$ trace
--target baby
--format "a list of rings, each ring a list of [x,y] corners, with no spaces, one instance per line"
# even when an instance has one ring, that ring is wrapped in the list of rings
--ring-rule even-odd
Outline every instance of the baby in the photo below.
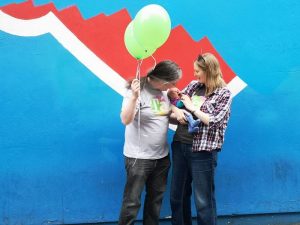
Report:
[[[184,105],[182,101],[181,100],[181,92],[176,88],[170,88],[167,93],[170,100],[171,104],[177,107],[178,108],[184,108]],[[199,127],[200,119],[194,120],[192,115],[191,113],[187,113],[186,116],[186,118],[188,122],[188,132],[191,133],[195,133],[199,131]]]

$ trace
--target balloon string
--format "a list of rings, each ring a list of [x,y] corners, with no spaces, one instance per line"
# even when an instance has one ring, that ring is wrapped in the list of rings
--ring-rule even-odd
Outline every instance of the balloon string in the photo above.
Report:
[[[153,70],[156,66],[156,60],[152,54],[151,56],[154,61],[154,63]]]
[[[144,60],[139,60],[137,61],[138,65],[137,63],[136,76],[136,80],[137,78],[140,82],[140,71],[141,65],[143,61]]]
[[[141,149],[141,130],[140,126],[141,120],[141,84],[140,79],[141,71],[140,73],[142,62],[143,62],[142,60],[138,60],[137,68],[136,73],[136,79],[140,80],[139,81],[140,86],[139,93],[138,110],[138,148],[137,157],[136,157],[134,162],[132,166],[133,168],[135,164],[140,153]]]

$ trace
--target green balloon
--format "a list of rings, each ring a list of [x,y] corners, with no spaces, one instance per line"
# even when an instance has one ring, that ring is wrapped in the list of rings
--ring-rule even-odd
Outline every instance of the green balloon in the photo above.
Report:
[[[165,43],[168,38],[170,34],[171,28],[171,23],[170,18],[168,12],[161,6],[156,4],[152,4],[144,7],[138,12],[134,20],[134,34],[138,43],[139,43],[146,48],[156,49]]]
[[[131,21],[128,25],[125,31],[124,37],[124,41],[126,48],[131,55],[135,58],[138,59],[142,59],[146,58],[150,56],[154,53],[156,49],[146,49],[141,46],[136,40],[133,30],[133,21]]]

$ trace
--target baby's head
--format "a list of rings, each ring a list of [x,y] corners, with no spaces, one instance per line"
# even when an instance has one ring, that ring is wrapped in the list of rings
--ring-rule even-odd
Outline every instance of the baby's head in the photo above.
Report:
[[[171,88],[170,88],[167,93],[169,98],[172,99],[180,99],[181,97],[181,93],[179,89],[175,87]]]

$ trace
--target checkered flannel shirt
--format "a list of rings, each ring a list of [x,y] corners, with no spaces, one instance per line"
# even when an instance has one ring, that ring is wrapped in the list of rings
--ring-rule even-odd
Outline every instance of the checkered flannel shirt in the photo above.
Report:
[[[209,124],[205,125],[204,123],[200,123],[199,128],[200,128],[198,133],[194,134],[192,150],[195,151],[206,151],[221,150],[222,146],[224,142],[224,138],[225,132],[230,115],[230,108],[232,100],[232,96],[230,92],[226,86],[221,88],[217,88],[213,93],[206,97],[205,102],[201,105],[200,110],[205,113],[209,114]],[[191,97],[194,95],[196,89],[202,86],[198,81],[192,81],[183,91],[183,93]]]

